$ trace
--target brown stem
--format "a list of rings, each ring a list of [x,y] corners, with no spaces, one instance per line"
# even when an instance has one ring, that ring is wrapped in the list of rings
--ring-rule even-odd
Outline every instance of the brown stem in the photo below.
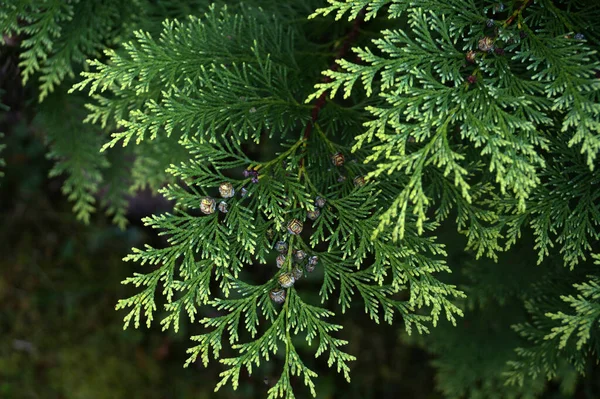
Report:
[[[352,43],[358,34],[360,26],[364,20],[366,8],[363,8],[359,13],[353,24],[352,28],[335,57],[334,60],[328,70],[336,71],[339,66],[336,62],[336,60],[341,59],[345,56]],[[316,121],[320,111],[326,102],[327,91],[324,91],[315,102],[311,112],[311,122],[306,126],[303,138],[306,142],[310,136],[313,125]],[[331,78],[329,76],[325,76],[323,80],[324,83],[330,82]],[[304,157],[301,161],[301,167],[304,163]]]
[[[526,0],[518,9],[514,11],[512,15],[505,21],[504,25],[505,27],[510,25],[518,15],[522,13],[522,11],[533,1],[531,0]]]

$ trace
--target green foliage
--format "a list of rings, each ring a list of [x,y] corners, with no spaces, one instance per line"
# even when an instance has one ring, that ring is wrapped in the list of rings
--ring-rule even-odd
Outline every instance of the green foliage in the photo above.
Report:
[[[437,328],[423,343],[424,348],[437,356],[431,363],[436,369],[436,386],[448,398],[495,398],[499,399],[510,398],[539,398],[545,386],[543,377],[533,380],[522,386],[506,385],[500,371],[504,369],[506,362],[515,358],[514,349],[520,342],[518,335],[510,330],[510,323],[523,317],[520,303],[516,301],[500,306],[492,304],[484,309],[475,309],[468,312],[458,328],[444,324]]]
[[[568,296],[561,296],[561,299],[572,307],[576,314],[566,314],[562,312],[552,313],[545,314],[550,318],[561,322],[561,326],[553,328],[552,333],[547,336],[548,339],[560,338],[559,349],[565,348],[571,337],[576,333],[577,338],[576,347],[579,350],[592,339],[592,334],[594,334],[594,340],[597,341],[598,322],[600,324],[600,288],[598,276],[589,276],[590,281],[579,284],[574,284],[574,286],[579,292],[578,297]],[[593,348],[599,345],[589,345]],[[594,258],[600,259],[598,255]]]
[[[598,317],[592,312],[574,315],[575,324],[558,326],[550,319],[560,314],[562,319],[569,312],[567,303],[575,297],[565,296],[560,301],[556,292],[571,292],[568,281],[584,277],[594,266],[586,263],[573,272],[561,267],[559,258],[545,261],[540,267],[534,263],[536,255],[532,245],[534,236],[530,230],[517,245],[519,250],[500,255],[499,261],[500,267],[492,261],[475,261],[474,257],[458,248],[451,254],[449,262],[455,272],[451,281],[466,292],[468,299],[461,304],[466,316],[455,328],[444,322],[429,335],[405,340],[414,341],[437,357],[431,363],[436,369],[436,386],[449,398],[482,398],[487,397],[510,398],[527,397],[532,398],[543,397],[547,379],[559,384],[563,397],[573,397],[578,381],[584,380],[586,385],[598,377],[593,371],[594,345],[578,348],[570,342],[567,347],[560,348],[559,340],[551,335],[571,332],[567,329],[586,325],[583,320],[589,316],[588,323],[592,323],[590,332],[592,337],[598,330],[593,324]]]
[[[86,97],[79,95],[66,96],[64,81],[71,83],[76,73],[80,72],[86,58],[102,56],[100,51],[113,46],[132,34],[130,30],[140,25],[152,27],[153,22],[152,15],[165,10],[165,2],[134,1],[125,3],[118,1],[48,1],[35,2],[25,0],[14,2],[3,1],[0,10],[0,29],[5,36],[23,36],[19,65],[22,70],[23,83],[28,83],[33,77],[37,80],[39,101],[46,99],[40,106],[34,122],[39,129],[46,133],[49,146],[48,156],[57,163],[50,173],[50,177],[65,176],[63,192],[74,204],[74,211],[78,219],[87,223],[98,207],[104,208],[116,224],[122,228],[126,226],[127,195],[148,187],[155,191],[168,180],[165,170],[170,163],[187,158],[176,141],[106,154],[98,152],[104,142],[102,129],[82,123],[86,113],[85,104]],[[170,12],[188,12],[193,5],[189,3],[175,5]]]
[[[259,140],[258,135],[264,126],[269,128],[271,138],[275,132],[282,135],[295,127],[298,119],[306,119],[306,106],[299,105],[294,99],[298,68],[291,54],[293,30],[284,28],[277,19],[258,13],[256,17],[232,15],[225,8],[219,11],[212,7],[204,20],[190,16],[187,23],[166,20],[158,41],[143,31],[135,32],[136,40],[125,46],[126,53],[122,55],[113,50],[107,51],[108,63],[91,62],[97,72],[84,72],[85,79],[74,87],[81,90],[90,85],[90,95],[110,89],[118,99],[105,108],[103,99],[99,96],[99,106],[93,108],[88,120],[93,122],[102,121],[103,127],[113,116],[125,131],[113,134],[114,139],[103,148],[111,147],[121,139],[126,146],[133,137],[139,145],[148,132],[151,140],[164,130],[168,137],[175,131],[182,140],[198,134],[206,135],[208,140],[215,141],[214,131],[230,134],[233,140]]]
[[[78,219],[88,223],[96,201],[94,194],[98,192],[103,178],[101,170],[108,167],[108,162],[105,155],[99,153],[102,140],[99,129],[81,124],[81,107],[76,107],[70,112],[62,112],[70,105],[64,96],[53,95],[42,107],[42,111],[38,116],[37,124],[47,128],[49,145],[48,157],[56,161],[55,165],[49,173],[50,177],[67,175],[62,187],[63,194],[74,203],[73,210]]]
[[[589,173],[584,157],[574,148],[569,148],[561,135],[550,140],[549,153],[545,160],[546,166],[539,174],[544,183],[536,186],[526,204],[526,211],[519,212],[515,201],[511,199],[500,199],[496,203],[501,213],[500,224],[507,228],[507,249],[520,238],[522,228],[528,225],[536,235],[535,248],[538,252],[538,264],[550,255],[550,250],[556,243],[560,244],[560,249],[565,265],[573,268],[579,263],[588,259],[592,246],[600,237],[600,214],[598,208],[598,200],[600,196],[600,176],[597,172]]]
[[[335,18],[336,21],[341,19],[348,11],[348,20],[355,20],[364,8],[365,14],[365,20],[368,20],[377,16],[377,13],[385,6],[391,3],[394,7],[398,7],[399,3],[388,0],[378,0],[374,1],[366,0],[360,0],[356,1],[352,0],[326,0],[331,6],[320,8],[308,17],[310,18],[314,18],[320,15],[326,16],[332,12],[337,11]]]
[[[103,1],[94,0],[88,1],[73,0],[13,1],[2,0],[1,4],[0,19],[0,26],[3,32],[26,36],[21,45],[24,50],[21,54],[20,66],[24,85],[39,71],[39,100],[41,101],[51,93],[67,77],[73,78],[75,74],[74,66],[83,64],[86,58],[98,56],[100,50],[111,44],[118,37],[119,31],[131,16],[139,2]]]
[[[312,199],[317,194],[324,194],[325,189],[310,190],[310,177],[317,175],[321,169],[316,165],[306,168],[301,177],[295,168],[284,169],[282,160],[295,165],[304,140],[289,144],[278,157],[264,162],[253,162],[244,155],[239,146],[228,142],[209,144],[193,140],[186,144],[194,159],[170,168],[170,173],[189,183],[183,186],[170,185],[160,191],[166,198],[176,200],[179,213],[145,218],[145,223],[168,235],[169,247],[137,249],[126,260],[161,266],[147,274],[137,274],[124,282],[145,287],[140,293],[119,302],[117,308],[131,308],[125,319],[126,325],[133,321],[137,327],[142,317],[150,324],[157,309],[155,294],[160,284],[167,300],[165,307],[167,314],[160,322],[165,329],[172,326],[177,331],[182,313],[194,322],[198,305],[208,305],[225,314],[200,320],[201,325],[214,330],[192,338],[200,343],[190,350],[189,364],[199,357],[206,366],[211,356],[219,359],[225,332],[238,356],[220,360],[227,367],[217,388],[230,381],[236,389],[242,366],[250,371],[278,351],[277,341],[285,346],[284,368],[279,380],[269,392],[269,397],[293,397],[290,380],[292,375],[300,375],[313,393],[315,373],[302,364],[290,333],[306,336],[307,341],[319,339],[316,357],[329,350],[328,364],[333,365],[349,379],[347,362],[355,359],[340,348],[346,341],[331,335],[342,327],[322,320],[333,312],[324,308],[305,303],[292,287],[282,308],[277,310],[269,298],[269,291],[277,287],[278,272],[261,284],[248,284],[241,278],[243,269],[256,262],[266,263],[275,242],[286,239],[286,223],[293,215],[303,219],[307,209],[313,209]],[[444,249],[432,239],[414,235],[401,252],[386,238],[353,240],[359,231],[373,225],[378,213],[368,212],[375,205],[371,200],[375,187],[370,185],[352,189],[345,185],[327,194],[327,205],[315,223],[309,246],[299,238],[290,238],[286,264],[281,270],[291,270],[292,247],[317,255],[325,275],[319,295],[324,303],[333,291],[340,288],[339,301],[343,311],[350,306],[353,293],[359,293],[365,304],[365,311],[378,322],[381,316],[390,324],[396,312],[403,317],[408,331],[414,326],[420,332],[427,331],[427,321],[436,324],[441,313],[454,322],[454,315],[462,313],[448,300],[463,294],[433,277],[434,273],[448,270],[444,262],[436,258]],[[243,166],[256,169],[260,174],[260,183],[248,187],[248,196],[229,200],[229,210],[222,219],[217,212],[207,216],[193,215],[200,198],[211,193],[223,181],[230,181],[238,192],[250,179],[231,179],[226,171]],[[237,330],[243,317],[251,342],[242,343]],[[223,298],[213,294],[210,287],[213,277],[218,281]],[[395,295],[410,287],[410,298],[405,301],[396,299]],[[366,256],[372,256],[376,262],[356,270]],[[414,309],[429,307],[430,316],[414,314]],[[270,322],[270,326],[261,336],[257,327]],[[317,251],[316,247],[328,242],[324,252]],[[382,284],[387,274],[392,276],[388,284]],[[268,230],[274,231],[271,240],[265,236]],[[297,184],[303,180],[307,185]]]
[[[564,29],[545,22],[557,17],[544,11],[541,5],[530,5],[532,16],[521,20],[521,31],[515,26],[499,25],[495,44],[507,54],[481,53],[473,66],[465,66],[465,50],[477,50],[478,41],[486,35],[484,17],[477,2],[446,1],[407,7],[408,28],[400,30],[384,30],[380,39],[372,40],[379,53],[367,48],[355,49],[361,63],[339,60],[340,70],[323,72],[332,81],[316,84],[317,91],[307,98],[307,102],[330,90],[331,98],[343,87],[345,98],[349,97],[356,82],[361,80],[368,97],[376,90],[379,104],[365,108],[374,118],[365,124],[367,131],[357,137],[356,149],[373,141],[377,142],[367,160],[378,164],[370,176],[379,178],[384,174],[408,176],[407,183],[390,208],[381,218],[375,234],[393,224],[395,239],[403,238],[407,216],[415,215],[420,232],[434,198],[444,195],[447,190],[426,191],[427,186],[444,187],[427,179],[431,169],[437,169],[455,185],[457,193],[450,201],[467,213],[464,217],[471,225],[470,233],[480,241],[488,234],[477,224],[494,220],[479,211],[478,195],[484,184],[494,184],[494,190],[515,200],[518,213],[526,211],[526,201],[541,183],[539,172],[546,164],[541,152],[548,150],[548,128],[555,126],[568,135],[569,146],[580,145],[579,151],[586,154],[588,167],[592,170],[600,142],[598,94],[600,86],[593,71],[600,67],[596,54],[586,40],[560,37]],[[479,243],[478,253],[498,251],[496,240],[492,238]],[[474,169],[472,152],[480,147],[480,162]],[[591,4],[576,11],[583,17],[595,5]],[[337,1],[325,13],[337,8],[343,13],[345,5]],[[478,80],[472,86],[464,78],[469,72]],[[587,19],[591,35],[599,28]],[[413,149],[406,145],[410,136],[418,145]],[[521,18],[521,9],[514,12]]]
[[[528,341],[529,345],[516,348],[518,358],[508,363],[509,368],[505,374],[509,383],[522,385],[526,381],[540,376],[550,378],[556,377],[560,369],[566,365],[580,374],[585,374],[591,359],[597,359],[600,355],[600,336],[600,292],[598,288],[598,275],[597,267],[600,263],[600,257],[594,253],[595,264],[588,271],[595,274],[577,273],[588,280],[581,283],[576,283],[569,287],[565,287],[564,277],[546,278],[536,287],[536,296],[526,300],[526,307],[531,316],[531,321],[513,326],[516,332]],[[569,294],[557,296],[561,291]]]
[[[599,7],[596,1],[567,2],[546,0],[499,3],[484,0],[392,1],[267,2],[225,5],[158,1],[104,2],[20,0],[0,10],[0,30],[23,34],[21,59],[24,83],[38,73],[40,101],[78,70],[85,57],[89,59],[66,101],[61,90],[37,119],[48,131],[51,158],[57,161],[52,175],[67,173],[64,189],[81,220],[88,220],[98,197],[119,225],[124,226],[127,195],[148,187],[176,204],[173,211],[144,218],[144,223],[166,237],[167,246],[135,248],[125,259],[150,268],[123,281],[140,289],[137,294],[119,301],[116,309],[127,309],[125,325],[151,324],[156,315],[165,330],[196,321],[206,330],[194,337],[186,365],[218,359],[224,368],[217,389],[229,384],[236,390],[244,368],[250,374],[270,359],[281,359],[282,371],[269,390],[268,398],[296,398],[296,378],[316,397],[315,372],[304,358],[300,342],[318,342],[314,357],[327,356],[327,363],[349,380],[350,362],[357,360],[347,344],[342,315],[359,299],[371,320],[393,324],[399,315],[407,332],[429,333],[442,322],[440,342],[428,346],[438,358],[438,387],[449,397],[532,397],[543,390],[543,377],[567,380],[569,366],[581,373],[597,357],[597,276],[588,263],[600,237],[597,154],[600,149]],[[539,264],[556,257],[573,270],[504,271],[503,251],[514,255],[531,229]],[[301,272],[280,306],[270,299],[270,292],[307,260],[293,260],[296,249],[319,258],[316,273]],[[457,247],[501,263],[450,263],[456,248],[442,244],[448,234],[443,222],[467,237]],[[491,335],[502,341],[488,350],[486,366],[472,374],[463,366],[481,360],[476,348],[490,343],[484,329],[495,312],[504,313]],[[465,313],[474,326],[468,334],[452,328]],[[275,247],[280,240],[289,244],[275,268]],[[216,199],[223,183],[232,185],[236,195]],[[452,270],[465,272],[467,280],[446,281]],[[353,22],[331,27],[330,14]],[[302,233],[290,234],[291,222],[303,224]],[[307,298],[311,289],[318,290],[319,305]],[[222,200],[228,210],[206,210]],[[69,109],[67,123],[59,119],[60,109]],[[515,276],[518,284],[497,283]],[[465,361],[461,368],[452,359]]]
[[[217,389],[229,382],[236,388],[242,367],[250,371],[279,350],[278,341],[285,347],[284,366],[278,382],[269,390],[269,397],[292,397],[291,376],[301,376],[313,395],[315,373],[302,363],[290,333],[305,335],[307,340],[319,339],[316,357],[329,350],[328,365],[333,365],[349,379],[347,362],[355,359],[340,348],[346,341],[331,335],[342,327],[322,320],[333,312],[305,303],[291,288],[282,309],[277,310],[269,299],[269,291],[276,287],[280,271],[261,284],[248,284],[242,278],[242,270],[253,262],[265,263],[276,240],[286,239],[286,225],[294,216],[303,222],[317,194],[328,198],[307,245],[302,239],[289,239],[288,261],[281,271],[292,270],[292,246],[318,256],[325,275],[320,293],[323,303],[339,286],[342,312],[349,307],[354,293],[359,293],[371,318],[379,322],[380,317],[391,324],[395,312],[403,317],[408,331],[415,326],[419,332],[428,331],[427,322],[437,323],[441,313],[452,321],[462,312],[449,301],[463,293],[433,277],[435,273],[449,270],[441,258],[445,252],[433,237],[420,237],[415,231],[399,250],[386,233],[370,241],[370,231],[389,198],[390,187],[379,189],[376,183],[354,188],[351,180],[367,171],[359,163],[347,165],[348,179],[338,183],[339,172],[327,169],[328,153],[351,150],[344,144],[344,136],[336,132],[337,122],[316,126],[319,135],[293,140],[289,133],[306,127],[308,106],[302,106],[293,98],[303,94],[294,52],[305,51],[303,41],[294,41],[293,25],[285,32],[274,17],[267,32],[262,11],[247,9],[243,17],[212,7],[203,19],[189,18],[187,22],[167,21],[157,42],[144,32],[138,32],[136,42],[126,45],[126,57],[111,50],[108,63],[93,62],[96,72],[84,73],[85,80],[75,88],[91,87],[91,94],[109,89],[120,109],[106,109],[100,97],[88,120],[106,125],[113,114],[128,118],[117,122],[124,127],[105,148],[122,140],[126,146],[133,137],[139,145],[144,139],[177,138],[187,149],[193,159],[170,167],[169,172],[183,184],[169,185],[159,191],[168,199],[175,200],[178,213],[146,218],[145,223],[168,235],[169,247],[137,249],[125,259],[160,266],[153,271],[124,281],[144,288],[140,293],[119,302],[117,308],[131,308],[124,321],[139,326],[142,316],[150,324],[158,307],[154,296],[160,284],[167,301],[162,326],[177,330],[182,312],[194,322],[198,306],[208,305],[225,314],[199,321],[213,331],[192,338],[200,344],[191,349],[188,364],[200,357],[206,366],[211,356],[219,359],[225,332],[238,356],[220,359],[227,368]],[[259,182],[248,187],[247,196],[228,200],[229,211],[222,218],[216,213],[206,216],[195,215],[201,197],[213,194],[221,182],[231,182],[238,193],[250,180],[235,178],[241,168],[258,170]],[[262,162],[250,160],[239,144],[242,140],[259,141],[266,131],[269,138],[276,133],[282,138],[280,155]],[[251,341],[242,344],[237,330],[242,316]],[[143,101],[149,105],[145,110],[126,112],[132,101]],[[212,294],[210,284],[214,275],[222,296]],[[414,310],[428,307],[430,316],[415,314]],[[395,298],[403,290],[411,292],[407,300]],[[258,328],[266,322],[271,325],[260,335]],[[375,259],[369,266],[364,260],[368,257]]]

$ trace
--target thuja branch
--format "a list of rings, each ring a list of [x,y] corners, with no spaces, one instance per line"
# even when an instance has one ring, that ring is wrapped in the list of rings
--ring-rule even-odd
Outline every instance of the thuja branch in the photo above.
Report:
[[[332,63],[328,69],[335,72],[339,67],[337,61],[343,58],[346,54],[351,45],[357,38],[361,25],[364,21],[366,10],[365,6],[360,12],[357,18],[354,20],[352,28],[337,53]],[[313,126],[317,121],[320,111],[325,103],[328,91],[324,91],[317,99],[311,111],[311,121],[307,124],[302,138],[303,142],[304,151],[306,150],[307,142],[311,134]],[[305,157],[302,155],[299,165],[299,179],[305,170]],[[326,83],[331,81],[330,76],[325,76],[322,81]]]

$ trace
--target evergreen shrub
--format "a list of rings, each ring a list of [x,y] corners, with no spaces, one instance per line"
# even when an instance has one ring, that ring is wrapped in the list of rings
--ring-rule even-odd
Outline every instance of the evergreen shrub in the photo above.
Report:
[[[302,341],[313,345],[312,353],[349,380],[352,362],[359,360],[346,350],[343,313],[353,304],[361,306],[375,323],[402,323],[408,334],[432,334],[415,339],[437,356],[437,387],[449,397],[532,397],[543,391],[545,379],[563,380],[587,373],[600,358],[600,182],[598,153],[600,149],[600,4],[594,0],[437,0],[328,0],[223,2],[147,0],[1,0],[0,25],[6,46],[18,41],[21,79],[40,102],[35,120],[47,134],[48,156],[55,161],[51,176],[65,176],[63,188],[78,219],[87,222],[98,207],[105,209],[117,225],[125,228],[128,196],[147,188],[174,202],[174,211],[145,217],[144,223],[167,236],[168,246],[135,248],[125,259],[144,267],[123,282],[138,287],[139,293],[118,302],[117,309],[127,309],[125,325],[151,324],[157,314],[164,329],[178,330],[183,320],[200,323],[205,332],[193,336],[187,363],[219,361],[223,368],[216,390],[227,384],[238,387],[242,370],[252,371],[275,357],[282,359],[281,371],[268,390],[268,398],[293,398],[304,384],[314,397],[316,373],[305,362],[312,351],[300,348]],[[453,264],[448,239],[474,257]],[[518,263],[519,252],[536,252],[539,266]],[[499,344],[486,355],[475,355],[489,344],[488,328],[493,328]],[[461,331],[463,320],[474,320],[469,335]],[[464,242],[453,237],[452,230],[464,236]],[[447,275],[459,270],[463,280]]]

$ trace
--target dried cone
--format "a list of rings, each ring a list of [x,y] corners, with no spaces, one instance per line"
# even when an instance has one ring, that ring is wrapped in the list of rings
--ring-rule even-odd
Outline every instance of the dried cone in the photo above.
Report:
[[[362,176],[358,176],[356,177],[355,177],[353,181],[354,181],[355,186],[360,187],[365,185],[365,178]]]
[[[341,152],[337,152],[331,156],[331,160],[333,165],[338,167],[343,165],[345,160],[344,157],[344,156]]]
[[[315,220],[320,216],[320,210],[317,208],[315,208],[315,209],[311,211],[307,211],[307,216],[309,219],[314,221]]]
[[[289,233],[294,235],[298,235],[302,232],[303,228],[303,224],[297,219],[293,219],[287,224],[287,229]]]
[[[226,203],[227,202],[221,201],[218,206],[219,211],[223,213],[227,213],[228,211],[228,204]]]
[[[466,56],[466,60],[471,63],[474,63],[476,58],[476,52],[474,51],[469,51]]]
[[[288,288],[294,285],[295,281],[295,279],[292,273],[286,272],[287,273],[283,273],[278,277],[278,281],[282,288]]]
[[[308,261],[305,268],[307,272],[313,272],[318,263],[318,256],[312,256],[308,258]]]
[[[281,254],[277,256],[276,260],[276,264],[278,268],[281,268],[284,264],[286,259],[284,255],[282,254]]]
[[[296,266],[293,270],[292,272],[293,276],[296,281],[302,278],[303,276],[303,271],[301,267],[300,266]]]
[[[322,197],[318,196],[317,196],[315,200],[315,205],[320,208],[322,208],[324,207],[326,203],[326,199]]]
[[[276,303],[280,304],[284,302],[286,297],[286,291],[282,289],[274,289],[270,291],[269,295],[271,299],[272,300]]]
[[[224,198],[230,198],[234,196],[235,192],[235,191],[232,184],[228,182],[224,182],[220,184],[219,189],[220,195]]]
[[[275,248],[278,252],[283,253],[287,252],[288,248],[288,244],[284,241],[280,241],[275,244]]]
[[[200,207],[201,212],[208,215],[214,213],[216,208],[216,202],[213,198],[209,197],[206,197],[201,200]]]
[[[494,42],[492,38],[487,36],[479,40],[478,45],[479,49],[484,52],[487,52],[493,49],[493,46]]]
[[[298,262],[301,262],[306,256],[306,252],[305,252],[301,250],[296,250],[298,251],[294,251],[294,260]]]

